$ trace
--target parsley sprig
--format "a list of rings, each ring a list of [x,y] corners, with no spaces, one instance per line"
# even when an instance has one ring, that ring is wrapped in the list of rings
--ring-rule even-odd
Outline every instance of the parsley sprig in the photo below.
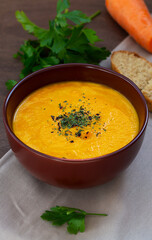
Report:
[[[85,230],[85,217],[89,215],[107,216],[107,214],[89,213],[88,213],[85,211],[80,209],[67,207],[63,206],[58,206],[50,208],[50,211],[45,211],[41,216],[42,219],[47,221],[52,222],[52,225],[60,226],[66,223],[67,223],[67,231],[71,234],[76,234],[79,232],[84,232]]]
[[[106,59],[111,53],[104,47],[100,48],[95,46],[96,41],[97,42],[102,40],[97,36],[95,31],[89,28],[86,28],[85,24],[89,23],[96,16],[100,14],[99,10],[90,17],[85,14],[79,10],[69,11],[70,4],[69,0],[58,0],[57,5],[57,14],[55,19],[49,21],[49,29],[44,29],[39,27],[30,20],[23,11],[16,11],[15,15],[16,15],[17,20],[21,23],[24,30],[35,37],[35,40],[28,40],[24,42],[21,46],[19,50],[14,56],[14,58],[19,58],[23,64],[23,68],[20,74],[20,79],[37,70],[50,66],[58,64],[67,63],[84,63],[99,64],[100,61]],[[6,82],[6,87],[10,90],[18,81],[10,80]]]

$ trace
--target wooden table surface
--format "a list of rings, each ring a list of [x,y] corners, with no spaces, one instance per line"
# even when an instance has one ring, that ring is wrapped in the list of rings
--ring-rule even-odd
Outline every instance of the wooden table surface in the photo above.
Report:
[[[1,35],[0,40],[0,74],[1,78],[0,91],[0,106],[1,110],[0,115],[0,121],[1,125],[0,130],[0,157],[2,157],[10,148],[5,134],[5,130],[3,125],[2,114],[2,109],[4,100],[8,92],[5,86],[5,82],[10,79],[19,80],[19,74],[23,65],[17,60],[13,58],[13,54],[17,52],[19,48],[23,41],[29,39],[29,34],[24,31],[21,26],[17,21],[15,17],[15,10],[23,10],[32,21],[41,27],[48,28],[48,20],[54,18],[56,14],[56,6],[57,0],[12,0],[1,0],[0,9],[0,31]],[[98,10],[101,10],[101,14],[89,24],[89,27],[94,29],[97,33],[100,38],[105,40],[97,45],[100,47],[104,46],[111,50],[117,46],[127,35],[127,33],[111,18],[106,9],[104,0],[71,0],[71,9],[80,10],[87,14],[87,15],[91,15]],[[150,12],[152,12],[152,0],[147,0],[145,1]]]

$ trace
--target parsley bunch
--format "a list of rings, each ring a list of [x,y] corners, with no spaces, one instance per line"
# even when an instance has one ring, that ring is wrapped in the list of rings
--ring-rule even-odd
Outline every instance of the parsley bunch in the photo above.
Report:
[[[70,4],[68,0],[58,0],[57,5],[57,14],[54,20],[49,20],[49,29],[44,29],[39,27],[32,22],[30,20],[23,11],[16,11],[16,16],[17,20],[21,23],[23,28],[30,34],[34,35],[37,38],[34,40],[28,40],[24,42],[21,46],[18,52],[14,56],[14,58],[20,58],[20,59],[24,66],[20,74],[20,79],[37,70],[50,66],[58,64],[69,63],[82,63],[99,64],[100,61],[105,59],[111,54],[105,47],[101,48],[96,47],[95,44],[97,41],[101,41],[94,30],[85,27],[85,24],[90,22],[94,17],[101,13],[98,11],[90,17],[86,16],[83,12],[77,10],[69,11]],[[17,82],[14,80],[8,80],[6,83],[7,88],[10,90]],[[70,19],[71,24],[68,23]]]
[[[68,224],[67,229],[70,234],[76,234],[79,232],[84,232],[85,230],[85,216],[90,215],[107,216],[107,214],[88,213],[83,210],[75,208],[71,208],[63,206],[55,206],[57,207],[52,207],[50,210],[52,211],[48,211],[48,210],[43,213],[41,217],[42,219],[47,221],[52,222],[52,225],[60,226],[66,223]]]

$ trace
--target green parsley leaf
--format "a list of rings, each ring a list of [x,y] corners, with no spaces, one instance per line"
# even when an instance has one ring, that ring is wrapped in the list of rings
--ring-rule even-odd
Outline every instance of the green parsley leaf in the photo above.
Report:
[[[33,67],[32,68],[32,72],[38,71],[39,70],[43,68],[42,65],[38,65]],[[50,66],[50,65],[49,64],[49,66]]]
[[[10,90],[16,85],[17,81],[13,80],[8,80],[5,84],[8,90]]]
[[[88,28],[84,29],[83,28],[83,32],[86,36],[88,40],[91,44],[93,44],[98,41],[101,41],[101,39],[97,36],[95,31],[91,29],[86,29]]]
[[[58,206],[50,208],[50,211],[45,211],[41,216],[42,219],[47,221],[52,222],[52,225],[60,226],[66,223],[67,223],[67,231],[71,234],[76,234],[79,232],[84,232],[85,230],[85,217],[88,215],[94,215],[103,216],[107,216],[107,214],[89,213],[85,212],[85,211],[80,209],[67,207],[63,206]]]
[[[57,54],[64,49],[64,48],[66,44],[66,39],[65,39],[61,36],[59,35],[57,31],[54,31],[54,41],[52,47],[52,52]]]
[[[42,35],[44,35],[48,30],[43,29],[39,27],[29,20],[29,19],[23,11],[16,11],[16,13],[15,14],[18,21],[19,22],[21,23],[23,28],[31,34],[32,34],[37,37],[40,38],[38,37],[42,38],[41,34]]]
[[[70,234],[77,234],[80,230],[80,232],[84,232],[85,230],[85,217],[83,216],[78,216],[75,218],[71,218],[73,219],[69,220],[67,229]]]
[[[45,58],[41,58],[40,60],[41,68],[44,67],[45,67],[58,64],[59,63],[59,59],[54,56],[52,56]]]
[[[63,15],[63,14],[58,15],[60,16],[56,16],[55,22],[57,26],[64,27],[66,27],[68,24],[66,19]]]
[[[74,51],[81,52],[82,53],[82,49],[85,49],[84,47],[85,45],[88,45],[89,42],[83,33],[82,30],[83,26],[80,25],[80,26],[73,28],[73,31],[72,31],[71,37],[69,39],[67,43],[67,49],[75,50]],[[81,46],[82,46],[82,49],[81,49]],[[80,50],[81,49],[81,51]]]
[[[85,15],[85,14],[78,10],[74,10],[74,11],[64,13],[64,16],[68,19],[75,23],[75,24],[79,24],[88,23],[91,21],[90,18]]]
[[[59,14],[70,7],[70,5],[69,0],[58,0],[57,5],[57,14]]]
[[[40,43],[40,47],[50,46],[52,44],[53,38],[53,30],[52,32],[50,28],[50,31],[46,32],[42,33],[44,34],[39,35],[39,38],[38,36]]]

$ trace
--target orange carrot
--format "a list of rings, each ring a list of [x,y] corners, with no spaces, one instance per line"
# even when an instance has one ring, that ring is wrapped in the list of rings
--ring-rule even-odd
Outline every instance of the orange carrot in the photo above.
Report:
[[[144,48],[148,51],[152,53],[152,19],[147,7],[144,1],[142,0],[106,0],[105,3],[106,3],[106,7],[111,16],[116,20],[118,24],[126,30],[135,40],[138,43]]]

